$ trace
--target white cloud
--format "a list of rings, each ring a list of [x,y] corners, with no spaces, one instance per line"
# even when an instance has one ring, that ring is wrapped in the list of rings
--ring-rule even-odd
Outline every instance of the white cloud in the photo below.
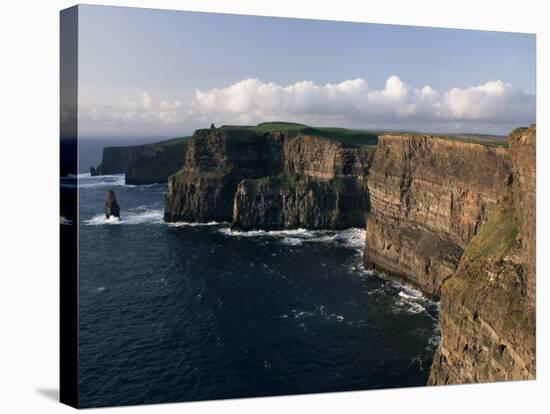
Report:
[[[498,80],[467,88],[454,88],[440,93],[427,85],[418,89],[395,76],[390,76],[382,89],[371,88],[367,80],[359,78],[321,85],[307,80],[285,85],[253,79],[246,79],[225,87],[194,91],[194,96],[169,99],[144,92],[131,98],[123,97],[99,101],[96,96],[81,95],[79,106],[79,127],[86,131],[109,130],[122,132],[147,130],[154,133],[161,130],[190,133],[193,129],[206,126],[213,122],[217,124],[250,124],[272,120],[282,120],[308,123],[314,125],[327,125],[357,127],[379,127],[413,129],[428,131],[448,131],[457,128],[482,132],[488,130],[504,133],[517,125],[525,125],[535,121],[535,97],[508,83]]]
[[[354,121],[393,121],[459,122],[525,123],[534,121],[535,111],[535,96],[526,93],[510,84],[498,80],[464,89],[455,88],[440,94],[428,85],[417,89],[406,83],[397,76],[392,76],[387,79],[384,89],[378,90],[369,89],[367,80],[361,79],[346,80],[337,84],[318,85],[310,81],[302,81],[286,86],[263,82],[257,79],[246,79],[224,88],[216,88],[206,91],[196,90],[194,104],[197,112],[214,117],[228,118],[237,120],[245,117],[251,121],[271,119],[284,119],[302,116],[324,117]]]
[[[163,99],[157,104],[155,100],[146,91],[133,100],[123,96],[120,100],[112,102],[93,103],[88,100],[79,103],[79,121],[84,127],[109,125],[114,126],[120,125],[125,126],[147,124],[152,126],[161,124],[172,125],[184,122],[186,117],[186,112],[180,100],[171,101]]]
[[[452,119],[467,120],[498,120],[503,117],[524,119],[527,117],[534,117],[535,111],[535,96],[526,94],[521,90],[508,83],[498,80],[488,82],[483,85],[463,89],[453,88],[443,96],[444,110],[444,115]]]

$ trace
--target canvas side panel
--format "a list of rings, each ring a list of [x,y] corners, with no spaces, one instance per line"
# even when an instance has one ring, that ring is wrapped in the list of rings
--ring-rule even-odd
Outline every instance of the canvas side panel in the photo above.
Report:
[[[77,177],[78,165],[77,106],[78,92],[78,6],[60,11],[60,401],[74,407],[78,407],[78,257],[78,182]]]

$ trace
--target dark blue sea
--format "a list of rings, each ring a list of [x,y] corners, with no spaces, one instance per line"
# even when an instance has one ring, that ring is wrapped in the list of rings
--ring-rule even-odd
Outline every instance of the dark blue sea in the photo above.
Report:
[[[425,385],[438,339],[437,304],[425,298],[418,292],[382,278],[362,268],[363,229],[329,231],[231,232],[227,223],[167,225],[162,220],[165,185],[124,186],[124,176],[91,177],[87,174],[79,174],[79,388],[81,405],[85,407],[201,400],[374,389]],[[106,222],[103,213],[108,188],[114,190],[121,208],[122,221]]]

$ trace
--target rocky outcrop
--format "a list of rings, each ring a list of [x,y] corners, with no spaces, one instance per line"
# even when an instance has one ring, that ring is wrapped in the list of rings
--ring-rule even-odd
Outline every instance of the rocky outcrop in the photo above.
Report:
[[[168,222],[187,221],[199,222],[218,221],[231,221],[232,215],[234,194],[240,181],[245,178],[255,178],[278,174],[282,169],[282,160],[281,156],[284,134],[269,134],[261,135],[251,131],[224,129],[203,129],[196,131],[188,143],[184,167],[180,172],[169,177],[165,207],[164,220]]]
[[[361,181],[351,177],[336,178],[325,181],[312,179],[307,177],[303,178],[293,175],[280,175],[280,176],[257,179],[245,179],[240,182],[235,194],[232,223],[234,228],[242,230],[251,230],[255,229],[274,230],[293,228],[328,229],[339,229],[364,226],[369,206],[368,191],[365,180]]]
[[[231,221],[234,228],[242,230],[258,229],[309,228],[339,228],[365,225],[365,214],[368,210],[368,194],[366,179],[373,151],[360,148],[345,148],[342,144],[327,139],[301,134],[290,136],[283,132],[258,133],[243,129],[223,129],[197,130],[189,142],[184,169],[170,177],[166,200],[165,221]]]
[[[380,137],[368,179],[371,210],[368,219],[364,255],[365,265],[405,279],[430,294],[438,295],[443,281],[454,273],[464,249],[469,241],[478,231],[496,205],[509,176],[509,163],[506,149],[444,138],[416,135],[388,134]]]
[[[187,138],[178,138],[155,143],[135,146],[115,147],[104,147],[101,164],[97,168],[91,167],[90,172],[92,176],[112,174],[126,174],[126,184],[136,185],[158,183],[166,183],[169,175],[173,174],[182,168],[185,158],[185,151]]]
[[[244,230],[260,229],[271,230],[291,228],[336,229],[364,226],[369,206],[367,178],[374,151],[364,148],[344,148],[340,143],[317,137],[300,134],[294,137],[285,137],[283,144],[282,159],[282,172],[276,176],[242,180],[235,193],[232,218],[233,228]]]
[[[116,200],[116,198],[115,194],[113,190],[109,190],[108,193],[107,200],[105,204],[105,216],[107,220],[111,219],[112,217],[121,219],[120,218],[120,208]]]
[[[510,137],[511,179],[503,190],[498,205],[490,214],[489,219],[467,246],[456,272],[443,283],[440,314],[441,341],[433,361],[429,381],[431,385],[510,380],[534,379],[536,374],[535,299],[535,173],[536,127],[514,131]]]

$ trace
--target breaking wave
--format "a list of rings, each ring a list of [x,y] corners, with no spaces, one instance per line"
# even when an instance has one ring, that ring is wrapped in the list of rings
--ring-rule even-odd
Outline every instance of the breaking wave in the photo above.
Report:
[[[113,187],[119,186],[136,187],[132,185],[125,185],[125,174],[106,175],[96,176],[91,176],[90,173],[83,173],[76,176],[72,175],[61,178],[61,186],[69,188],[85,188],[90,189],[90,188]]]
[[[302,228],[290,230],[275,230],[271,231],[261,230],[244,231],[232,230],[228,227],[218,229],[223,235],[234,237],[267,237],[275,239],[279,239],[281,243],[294,246],[298,246],[304,243],[326,243],[345,246],[346,247],[362,250],[365,243],[365,230],[358,228],[351,228],[339,231],[331,230],[310,230]]]
[[[123,213],[121,219],[113,217],[106,219],[104,214],[100,214],[84,221],[84,225],[120,225],[127,224],[131,225],[142,224],[154,224],[163,222],[163,210],[143,209],[135,211],[130,211]]]
[[[104,187],[121,186],[125,186],[125,174],[108,175],[94,176],[92,177],[89,172],[82,174],[78,174],[77,180],[79,188],[91,188]]]
[[[185,227],[206,226],[211,226],[224,225],[228,223],[222,222],[211,221],[209,222],[204,223],[198,222],[180,222],[166,223],[168,226],[173,227]]]
[[[424,313],[434,319],[436,319],[433,313],[437,314],[439,303],[428,298],[419,290],[411,287],[402,285],[392,281],[390,289],[395,291],[396,288],[399,291],[395,297],[395,305],[393,309],[393,313],[401,313],[403,312],[411,314],[415,314]]]

